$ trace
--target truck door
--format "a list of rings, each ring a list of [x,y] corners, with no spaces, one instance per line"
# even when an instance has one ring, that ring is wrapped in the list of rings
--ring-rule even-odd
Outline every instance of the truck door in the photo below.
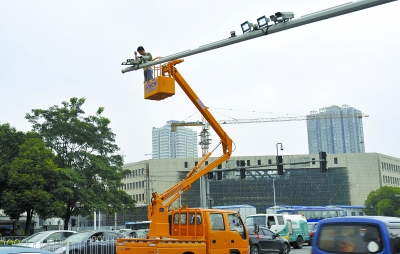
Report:
[[[210,249],[206,252],[208,253],[219,254],[228,254],[227,250],[229,247],[229,242],[228,240],[229,236],[229,232],[227,227],[226,226],[225,219],[222,213],[212,213],[214,214],[210,214],[210,221],[211,229],[209,243],[208,248]]]
[[[276,222],[275,216],[268,216],[267,221],[268,228],[275,233],[279,232],[278,231],[277,226],[278,228],[277,220]]]
[[[285,223],[284,217],[280,215],[278,215],[277,217],[276,215],[278,226],[279,224],[278,232],[274,232],[277,233],[278,233],[283,236],[286,235],[288,235],[288,231],[286,226]]]
[[[289,220],[291,219],[287,220],[288,230],[288,235],[291,236],[293,235],[293,228],[291,220]]]
[[[247,236],[248,234],[244,226],[244,224],[239,214],[237,213],[229,213],[227,215],[229,226],[230,233],[229,234],[229,246],[231,250],[238,250],[240,254],[241,253],[242,253],[248,249],[249,241]]]

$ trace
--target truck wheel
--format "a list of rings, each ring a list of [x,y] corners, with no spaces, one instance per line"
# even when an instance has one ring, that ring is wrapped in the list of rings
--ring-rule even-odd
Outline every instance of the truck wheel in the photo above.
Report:
[[[250,254],[259,254],[259,249],[257,245],[252,245],[250,250]]]
[[[289,244],[284,243],[282,247],[282,252],[279,254],[289,254],[290,250],[290,248]]]
[[[293,246],[295,249],[301,249],[303,246],[303,238],[300,236],[298,236],[296,241]]]

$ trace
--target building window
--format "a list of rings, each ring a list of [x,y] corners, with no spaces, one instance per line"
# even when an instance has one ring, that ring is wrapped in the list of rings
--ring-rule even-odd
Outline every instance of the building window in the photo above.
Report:
[[[364,213],[363,212],[359,212],[359,216],[364,216]]]
[[[195,160],[195,166],[199,165],[198,164],[197,160],[196,162]]]
[[[272,160],[270,159],[268,159],[268,164],[272,164]]]
[[[208,161],[205,161],[205,165],[207,166],[208,165]]]
[[[247,165],[245,166],[250,166],[250,160],[247,160]]]
[[[351,212],[351,216],[355,216],[355,212]]]
[[[222,169],[222,164],[219,164],[217,168],[220,169]]]
[[[312,158],[312,165],[315,165],[315,158]]]
[[[184,162],[184,168],[188,168],[188,162]]]
[[[338,160],[335,156],[334,160],[334,164],[338,164]]]
[[[258,160],[258,165],[261,165],[261,160]]]

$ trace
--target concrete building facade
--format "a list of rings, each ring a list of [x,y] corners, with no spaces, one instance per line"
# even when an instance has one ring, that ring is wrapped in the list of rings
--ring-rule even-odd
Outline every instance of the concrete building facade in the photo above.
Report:
[[[391,186],[400,187],[400,159],[379,153],[361,153],[357,154],[327,154],[327,162],[328,169],[326,173],[320,173],[318,154],[288,155],[283,155],[284,175],[277,175],[274,155],[244,156],[235,156],[218,167],[223,171],[222,180],[216,180],[216,173],[212,170],[213,178],[209,180],[209,196],[213,201],[213,206],[218,206],[246,204],[256,207],[258,213],[264,213],[267,208],[274,205],[274,193],[277,205],[307,206],[322,205],[363,206],[369,193],[383,186]],[[126,221],[142,221],[148,219],[147,208],[153,192],[161,194],[182,180],[191,169],[197,165],[201,158],[170,158],[166,159],[152,159],[126,164],[122,167],[132,172],[122,180],[122,189],[132,197],[137,203],[137,209],[133,213],[127,214],[109,215],[101,214],[102,226],[122,227]],[[196,181],[189,190],[183,193],[172,206],[177,207],[183,206],[200,207],[200,183]],[[247,166],[253,167],[246,170],[246,178],[241,179],[238,167],[241,160],[245,160]],[[94,221],[79,217],[79,227],[93,227]],[[209,163],[216,158],[209,158]]]
[[[218,182],[214,176],[210,181],[210,196],[214,201],[214,205],[248,204],[265,211],[265,207],[273,206],[273,180],[275,184],[276,203],[283,205],[329,205],[336,204],[345,205],[362,206],[370,192],[384,186],[395,186],[400,187],[400,159],[377,153],[363,153],[359,154],[327,154],[328,173],[321,173],[319,169],[318,154],[300,155],[283,155],[284,169],[284,175],[276,175],[275,155],[233,157],[221,166],[223,170],[223,179]],[[153,159],[124,165],[133,172],[123,180],[123,189],[141,205],[149,204],[152,192],[162,193],[177,183],[196,165],[200,158],[182,158],[178,159]],[[188,205],[194,207],[199,206],[200,185],[196,181],[192,186],[174,205],[176,207]],[[246,166],[256,166],[246,170],[246,179],[240,179],[238,165],[239,160],[246,160]],[[303,162],[303,164],[289,164]],[[214,158],[209,158],[210,163]]]

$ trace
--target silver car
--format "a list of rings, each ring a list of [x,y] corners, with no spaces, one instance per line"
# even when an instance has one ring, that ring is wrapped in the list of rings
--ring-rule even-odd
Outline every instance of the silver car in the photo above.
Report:
[[[22,246],[34,248],[42,248],[50,244],[62,242],[64,239],[74,234],[79,233],[75,231],[61,230],[52,230],[50,231],[42,231],[34,234],[24,239],[20,242],[14,245],[21,246]]]

